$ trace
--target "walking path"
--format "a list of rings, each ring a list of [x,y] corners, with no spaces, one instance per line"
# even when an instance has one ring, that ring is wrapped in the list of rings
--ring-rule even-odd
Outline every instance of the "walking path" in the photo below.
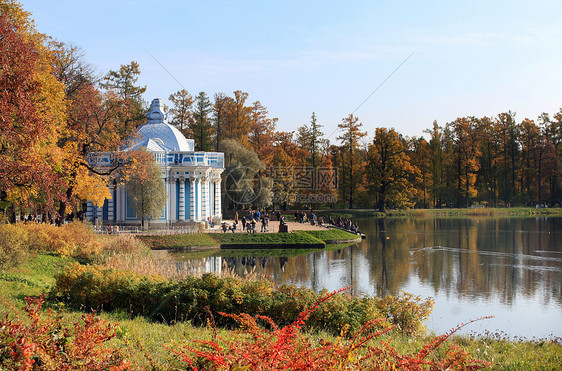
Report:
[[[325,230],[327,228],[316,225],[312,225],[309,223],[300,223],[292,221],[285,221],[288,226],[288,231],[307,230]],[[267,232],[260,232],[261,226],[261,222],[256,223],[256,233],[277,233],[279,229],[279,221],[271,221],[270,219]],[[202,231],[208,233],[213,233],[222,232],[221,225],[215,225],[214,228],[209,228]],[[245,233],[247,232],[242,230],[242,226],[240,222],[238,222],[237,228],[235,233]],[[233,220],[223,220],[229,226],[233,225]],[[228,231],[225,233],[232,233],[232,231]]]

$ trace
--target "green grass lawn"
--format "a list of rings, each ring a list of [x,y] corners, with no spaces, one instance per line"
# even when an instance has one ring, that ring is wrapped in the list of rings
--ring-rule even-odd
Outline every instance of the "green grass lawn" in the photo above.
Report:
[[[35,256],[29,257],[25,262],[18,266],[2,272],[0,272],[0,298],[16,304],[23,305],[25,297],[30,296],[39,296],[40,294],[49,292],[55,283],[54,275],[59,272],[70,262],[75,260],[71,258],[45,254],[38,254]]]
[[[198,233],[194,234],[163,235],[155,236],[138,236],[138,238],[152,249],[183,249],[192,246],[215,246],[219,245],[219,242],[206,233]]]
[[[332,243],[335,241],[347,241],[357,239],[357,235],[344,231],[336,229],[328,229],[317,231],[296,231],[289,233],[206,233],[179,235],[141,236],[137,237],[151,248],[156,249],[184,250],[190,247],[196,246],[201,247],[215,247],[222,244],[229,245],[247,245],[250,250],[252,244],[259,245],[262,250],[264,245],[271,245],[271,249],[266,249],[267,251],[274,250],[290,251],[279,246],[288,245],[301,246],[306,250],[311,252],[323,247],[327,243]],[[191,252],[187,254],[195,254],[191,258],[203,257],[218,254],[209,249],[209,252],[204,251],[200,252]],[[287,252],[283,253],[276,251],[277,256],[287,256],[292,254]],[[308,249],[306,245],[316,245]],[[263,252],[258,255],[264,256]]]
[[[333,229],[318,230],[310,231],[306,231],[306,233],[324,241],[324,242],[335,241],[341,241],[354,240],[360,238],[358,235],[342,230],[333,228]]]
[[[323,244],[323,241],[307,233],[300,231],[296,231],[291,233],[216,233],[210,234],[211,237],[222,243],[235,244],[270,244],[274,245],[291,244]]]

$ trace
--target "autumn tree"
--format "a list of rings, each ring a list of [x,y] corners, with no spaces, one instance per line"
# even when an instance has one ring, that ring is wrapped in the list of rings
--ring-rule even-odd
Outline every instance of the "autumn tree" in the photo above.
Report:
[[[193,98],[190,93],[186,89],[182,89],[170,95],[169,99],[172,104],[172,106],[169,112],[172,116],[170,123],[180,130],[185,136],[190,137],[192,133],[188,130],[188,126],[190,122],[192,115],[191,111],[193,103]]]
[[[273,181],[273,185],[272,189],[273,195],[273,206],[278,205],[282,205],[285,209],[288,204],[293,204],[295,200],[295,196],[296,192],[295,188],[295,173],[292,160],[291,159],[284,150],[282,146],[277,146],[271,160],[270,176]]]
[[[146,86],[142,86],[138,85],[138,80],[141,72],[139,64],[135,61],[131,61],[129,64],[121,65],[118,71],[109,71],[104,78],[100,86],[105,89],[112,92],[117,95],[123,107],[122,111],[119,116],[119,120],[121,123],[120,130],[130,132],[139,126],[145,123],[145,116],[146,108],[141,95],[146,91]]]
[[[277,131],[273,135],[275,147],[281,147],[291,160],[292,166],[297,167],[302,167],[306,166],[306,156],[308,152],[300,148],[300,146],[296,143],[295,138],[295,132]]]
[[[132,61],[126,65],[121,65],[119,70],[117,72],[112,70],[107,73],[102,84],[102,87],[115,90],[122,99],[129,99],[137,103],[142,102],[142,95],[146,90],[146,86],[137,86],[139,76],[141,75],[140,66],[137,61]]]
[[[55,145],[61,132],[66,112],[64,97],[64,88],[54,75],[46,36],[37,31],[27,12],[15,1],[5,1],[0,3],[0,72],[0,139],[0,188],[4,201],[12,206],[12,211],[16,211],[16,207],[23,212],[24,208],[40,208],[44,211],[53,210],[54,200],[59,194],[59,180],[56,173],[56,166],[61,163],[61,156]]]
[[[520,131],[519,142],[521,149],[521,174],[520,178],[521,200],[525,204],[538,199],[534,197],[535,180],[538,176],[536,159],[539,149],[539,143],[541,135],[540,129],[533,120],[525,119],[520,123]],[[540,179],[537,180],[540,184]]]
[[[549,165],[548,178],[549,200],[551,204],[559,203],[562,202],[562,118],[562,108],[551,118],[548,114],[544,113],[539,117],[542,124],[545,141],[545,150],[544,154]]]
[[[416,198],[416,204],[424,208],[428,207],[427,199],[431,182],[430,172],[431,166],[429,143],[422,137],[415,137],[410,139],[408,145],[409,149],[408,154],[411,164],[419,170],[419,176],[412,178],[416,181],[413,187],[418,190]]]
[[[238,90],[234,92],[234,97],[227,97],[225,101],[224,118],[221,129],[224,136],[230,139],[234,139],[243,144],[248,144],[248,136],[250,129],[251,118],[250,116],[251,108],[245,105],[249,94]]]
[[[454,162],[456,189],[456,203],[457,207],[463,206],[468,207],[471,200],[476,197],[477,191],[475,186],[478,169],[478,158],[480,154],[478,146],[479,141],[476,132],[477,119],[473,117],[459,118],[447,125],[451,131],[453,140]]]
[[[275,128],[277,120],[276,118],[269,118],[267,108],[257,101],[250,106],[250,123],[248,141],[252,149],[258,154],[259,158],[267,164],[271,163],[272,158],[274,151],[273,145]]]
[[[343,169],[344,176],[343,181],[343,187],[348,188],[347,196],[349,204],[349,208],[353,208],[354,200],[354,196],[357,191],[358,181],[357,176],[360,172],[362,162],[358,155],[359,154],[360,140],[368,134],[360,130],[362,123],[358,122],[358,118],[352,114],[350,115],[342,119],[342,121],[338,126],[338,127],[342,134],[336,138],[342,142],[342,150],[341,155],[343,160],[342,163],[346,165]]]
[[[376,208],[383,213],[388,205],[400,208],[411,207],[412,205],[411,199],[414,193],[413,184],[413,179],[419,175],[419,171],[416,167],[411,165],[409,156],[407,154],[407,142],[394,129],[380,128],[376,128],[373,142],[368,151],[367,164],[367,186],[376,199]]]
[[[192,132],[195,142],[195,149],[198,151],[209,151],[213,148],[212,137],[212,132],[213,126],[209,116],[212,109],[211,103],[208,97],[204,92],[200,92],[195,99],[195,104],[190,121],[190,131]]]
[[[102,169],[90,164],[87,158],[97,152],[116,151],[125,139],[131,135],[134,126],[124,127],[120,119],[128,115],[130,106],[125,98],[118,96],[114,90],[102,92],[96,86],[97,79],[93,74],[93,69],[84,59],[84,54],[79,48],[57,42],[54,46],[54,64],[56,76],[65,84],[67,115],[64,129],[57,143],[63,160],[58,169],[60,177],[64,182],[63,195],[59,200],[59,222],[63,222],[67,213],[78,210],[81,200],[88,199],[98,206],[102,206],[105,200],[111,197],[107,185],[111,181],[110,176],[119,167],[122,162],[115,159],[114,166]]]
[[[66,97],[72,97],[82,87],[87,84],[94,85],[99,82],[95,72],[95,68],[90,64],[85,61],[85,53],[80,47],[62,42],[51,41],[50,46],[53,56],[53,64],[55,75],[59,81],[64,84]]]
[[[495,134],[499,140],[501,161],[500,162],[500,197],[505,201],[511,203],[517,197],[516,178],[516,174],[518,170],[519,151],[518,138],[518,127],[515,118],[515,114],[510,111],[504,113],[500,113],[495,120]]]
[[[35,57],[20,53],[28,63],[35,63],[34,69],[28,76],[36,79],[37,94],[29,103],[28,108],[36,112],[37,120],[26,119],[26,123],[34,127],[41,146],[34,146],[35,135],[18,129],[20,136],[27,141],[17,146],[17,152],[36,157],[31,161],[37,166],[42,166],[41,171],[35,173],[20,163],[18,167],[20,175],[31,176],[33,186],[37,189],[25,193],[33,195],[36,206],[41,208],[41,212],[54,212],[56,204],[60,223],[62,223],[67,213],[78,210],[80,202],[87,198],[100,205],[110,196],[107,187],[108,176],[113,169],[101,172],[88,164],[88,156],[93,152],[117,149],[121,139],[131,133],[123,127],[119,119],[127,114],[126,105],[114,90],[104,93],[100,92],[95,86],[98,80],[94,73],[93,67],[84,61],[84,53],[77,47],[49,40],[45,35],[40,34],[34,30],[33,24],[15,2],[2,2],[2,15],[11,14],[26,31],[21,36],[29,41]],[[19,203],[26,197],[19,191],[18,199]],[[9,57],[13,61],[18,62],[17,58]],[[14,83],[18,80],[11,78]]]
[[[17,27],[4,15],[0,15],[0,68],[1,72],[0,77],[0,175],[2,191],[6,193],[10,193],[19,188],[24,189],[33,186],[33,173],[40,173],[42,169],[33,166],[33,156],[22,150],[27,143],[32,150],[39,143],[40,138],[46,129],[38,116],[33,103],[39,93],[39,84],[34,78],[35,63],[37,58],[32,45],[23,41],[21,36],[17,34]]]
[[[445,191],[445,173],[444,160],[443,135],[443,129],[434,120],[432,129],[426,129],[425,132],[431,135],[428,148],[428,159],[430,163],[427,175],[428,175],[430,184],[430,193],[433,199],[433,207],[440,208],[444,199]]]
[[[224,133],[224,123],[226,115],[226,108],[227,96],[223,93],[215,93],[214,97],[214,101],[212,111],[213,117],[214,139],[214,147],[218,153],[221,141],[224,139],[223,131]]]
[[[458,202],[459,194],[458,190],[459,186],[458,187],[459,182],[457,178],[458,170],[455,159],[455,137],[451,125],[447,124],[443,129],[442,135],[443,153],[444,189],[444,201],[448,207],[453,207]]]
[[[498,197],[499,165],[499,141],[495,133],[494,120],[488,117],[484,117],[478,120],[478,139],[480,153],[479,160],[479,168],[477,180],[477,186],[480,198],[495,207],[497,203]]]
[[[164,182],[162,178],[162,172],[159,165],[157,164],[153,154],[147,151],[141,150],[131,152],[128,158],[127,165],[123,172],[123,178],[126,190],[133,208],[137,214],[141,219],[142,228],[144,229],[146,219],[160,218],[166,205],[167,195]]]
[[[316,113],[312,112],[310,125],[304,125],[298,128],[297,141],[303,150],[306,150],[309,154],[307,163],[314,167],[319,166],[322,160],[322,156],[326,141],[324,138],[324,134],[321,130],[322,126],[317,121]]]

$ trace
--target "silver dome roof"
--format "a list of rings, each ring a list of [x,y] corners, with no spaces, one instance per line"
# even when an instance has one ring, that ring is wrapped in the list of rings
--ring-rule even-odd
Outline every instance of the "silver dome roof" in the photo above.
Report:
[[[134,149],[139,147],[143,147],[154,152],[163,152],[175,151],[190,152],[194,151],[194,141],[186,139],[184,135],[174,126],[167,123],[167,115],[161,109],[161,100],[157,98],[152,101],[150,109],[147,115],[147,123],[138,128],[133,140],[133,145],[128,149]]]

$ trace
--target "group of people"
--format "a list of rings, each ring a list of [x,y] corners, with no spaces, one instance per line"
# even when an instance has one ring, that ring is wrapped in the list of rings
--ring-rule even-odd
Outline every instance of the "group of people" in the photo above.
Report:
[[[310,222],[312,226],[313,225],[318,225],[322,226],[323,224],[323,218],[321,217],[317,217],[316,213],[312,212],[310,213],[310,217],[308,217],[307,213],[302,211],[295,211],[295,222],[303,223],[307,223]]]
[[[340,215],[335,221],[330,215],[329,220],[329,224],[341,229],[344,229],[353,233],[357,234],[361,234],[361,232],[357,223],[349,219],[343,220]]]
[[[256,225],[260,223],[260,232],[265,232],[269,231],[270,215],[268,211],[253,210],[249,210],[247,214],[239,218],[239,213],[235,212],[234,221],[230,226],[226,223],[222,223],[223,232],[232,231],[234,234],[238,228],[238,224],[241,224],[243,232],[254,233],[256,232]],[[328,224],[335,227],[349,231],[356,234],[361,234],[358,224],[349,219],[342,219],[340,215],[334,220],[331,215],[329,218]],[[308,214],[303,211],[295,211],[294,216],[297,223],[310,223],[314,225],[324,226],[324,219],[320,217],[313,211]],[[286,226],[285,218],[281,215],[279,211],[274,211],[270,214],[274,219],[280,222],[280,226]]]
[[[119,234],[120,230],[120,229],[119,225],[112,226],[112,225],[110,222],[106,227],[107,233],[110,234]]]
[[[222,223],[222,228],[224,233],[230,231],[234,234],[237,228],[239,222],[242,226],[242,232],[255,233],[256,231],[256,224],[260,223],[260,232],[265,232],[269,231],[269,225],[270,217],[268,212],[257,210],[249,210],[247,215],[244,215],[240,220],[238,212],[235,213],[233,224],[229,227],[226,223]],[[276,215],[279,221],[281,218],[280,214],[278,211]]]

